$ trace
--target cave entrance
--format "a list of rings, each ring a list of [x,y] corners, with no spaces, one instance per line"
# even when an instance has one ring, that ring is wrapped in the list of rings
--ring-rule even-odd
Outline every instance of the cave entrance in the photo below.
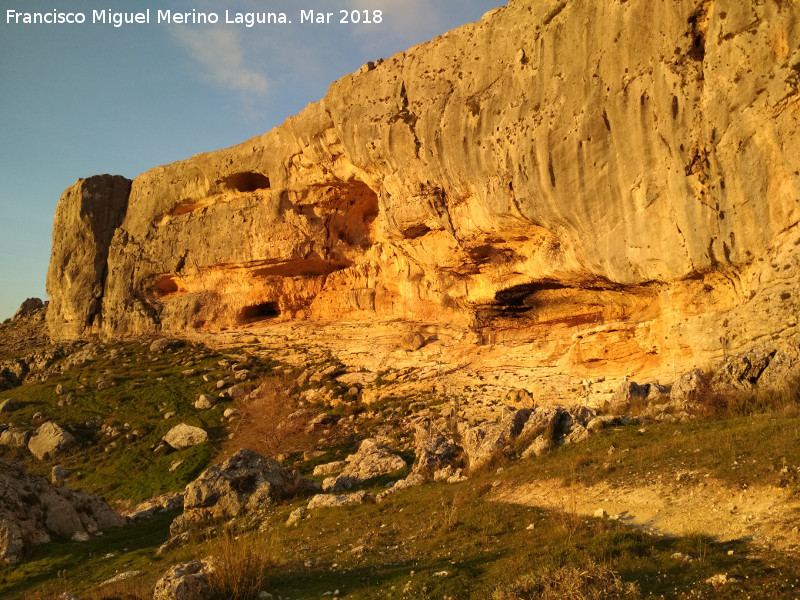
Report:
[[[270,188],[270,181],[268,177],[260,173],[254,172],[241,172],[224,177],[221,182],[226,190],[244,193],[253,192]]]
[[[275,318],[281,315],[277,302],[266,302],[245,307],[240,313],[239,318],[240,323],[251,323]]]

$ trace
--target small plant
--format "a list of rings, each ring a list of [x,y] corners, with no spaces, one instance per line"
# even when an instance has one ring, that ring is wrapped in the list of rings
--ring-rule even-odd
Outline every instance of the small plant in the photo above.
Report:
[[[525,600],[529,599],[546,600],[599,600],[628,599],[641,597],[641,592],[635,583],[624,582],[618,574],[606,566],[590,562],[582,567],[567,566],[546,568],[539,571],[524,575],[512,583],[499,586],[492,595],[492,600]]]
[[[227,531],[216,544],[219,549],[213,558],[214,567],[209,577],[212,592],[209,600],[257,600],[265,582],[270,565],[275,563],[273,554],[265,539],[254,535],[237,537],[231,531]]]

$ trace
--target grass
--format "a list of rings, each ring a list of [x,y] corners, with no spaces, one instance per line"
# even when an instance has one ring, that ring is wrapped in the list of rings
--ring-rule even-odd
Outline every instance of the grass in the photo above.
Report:
[[[796,487],[800,478],[800,417],[767,413],[726,419],[701,419],[686,423],[666,424],[649,423],[645,425],[611,428],[579,444],[564,446],[534,461],[514,466],[524,477],[541,479],[564,478],[566,484],[575,483],[593,484],[604,481],[613,485],[634,484],[663,477],[674,479],[679,471],[697,471],[736,486],[761,484],[782,487]]]
[[[229,369],[222,368],[217,363],[223,356],[200,347],[187,346],[159,354],[150,353],[146,346],[135,344],[115,344],[107,347],[95,358],[62,374],[51,375],[46,381],[32,382],[2,394],[0,398],[13,397],[23,401],[25,407],[3,418],[11,425],[30,430],[45,419],[51,419],[74,432],[78,443],[73,449],[52,459],[37,461],[25,451],[0,447],[0,458],[23,460],[30,471],[47,476],[53,465],[58,464],[72,471],[71,485],[104,496],[109,500],[135,503],[157,494],[180,489],[211,463],[228,432],[221,415],[231,401],[221,401],[211,410],[197,411],[193,403],[200,393],[219,394],[214,382],[226,375],[231,386],[234,382]],[[153,449],[169,429],[180,422],[201,427],[209,432],[211,443],[160,456],[153,455]],[[70,405],[58,406],[69,393],[75,397]],[[203,382],[202,373],[213,374],[213,382]],[[98,384],[100,380],[113,381],[114,385],[106,387]],[[59,384],[68,391],[59,396],[55,391]],[[168,411],[175,414],[168,420],[163,417]],[[196,371],[195,375],[183,375],[189,369]],[[43,416],[34,421],[37,412]]]
[[[39,547],[22,565],[0,567],[0,596],[5,600],[52,600],[66,590],[88,600],[142,600],[151,598],[155,581],[175,563],[212,556],[217,567],[212,582],[214,600],[254,600],[262,590],[293,600],[338,594],[347,598],[492,599],[563,598],[569,600],[624,598],[792,598],[800,581],[800,568],[792,558],[739,541],[722,544],[698,534],[671,539],[647,534],[615,521],[583,517],[569,507],[556,511],[493,502],[491,492],[499,482],[506,487],[536,479],[562,478],[567,483],[639,484],[658,478],[674,478],[678,471],[697,471],[736,486],[762,484],[794,488],[800,486],[800,419],[794,405],[781,398],[758,404],[737,400],[685,424],[656,423],[608,429],[580,444],[564,446],[540,458],[519,461],[499,456],[493,467],[504,466],[502,473],[485,471],[458,485],[428,484],[393,495],[386,503],[316,510],[296,527],[284,526],[290,513],[307,502],[303,499],[270,507],[258,518],[251,516],[209,530],[186,546],[157,557],[154,552],[166,539],[172,514],[110,532],[87,543],[57,542]],[[192,405],[198,394],[213,392],[214,381],[226,372],[217,363],[223,356],[201,348],[186,347],[153,357],[143,345],[117,344],[117,357],[104,355],[69,372],[1,395],[23,399],[27,406],[10,417],[15,424],[28,427],[36,411],[74,427],[80,446],[56,461],[75,471],[71,484],[130,503],[161,492],[181,488],[211,462],[237,449],[226,440],[228,429],[219,422],[227,401],[208,411],[196,411]],[[398,446],[403,438],[399,425],[417,398],[387,396],[367,408],[355,397],[327,410],[323,404],[304,405],[288,390],[299,373],[272,375],[272,362],[260,365],[261,394],[252,403],[235,402],[242,413],[236,445],[247,445],[270,455],[285,454],[302,473],[310,473],[315,465],[345,457],[376,427],[395,427]],[[213,443],[162,456],[154,456],[151,449],[171,425],[181,421],[203,426],[212,433]],[[301,407],[313,415],[323,410],[348,418],[357,416],[359,432],[324,439],[288,417]],[[58,407],[57,384],[73,390],[85,387],[71,406]],[[129,569],[143,574],[126,582],[98,588],[100,582]],[[705,580],[722,572],[738,581],[715,589]],[[101,435],[102,425],[120,430],[116,447]],[[46,474],[54,462],[26,460],[30,469]],[[368,482],[375,493],[403,473]],[[95,382],[103,375],[116,385],[99,390]],[[215,379],[208,384],[200,376],[206,369]],[[320,449],[322,454],[303,457],[304,450]],[[177,414],[167,422],[162,416],[167,410]],[[183,375],[186,368],[196,369],[197,376]],[[691,563],[673,556],[691,555]],[[4,454],[24,458],[24,452]]]

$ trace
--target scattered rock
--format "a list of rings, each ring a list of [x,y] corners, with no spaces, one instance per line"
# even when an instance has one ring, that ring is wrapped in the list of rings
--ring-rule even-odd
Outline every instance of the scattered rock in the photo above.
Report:
[[[678,380],[673,384],[670,394],[670,403],[674,406],[686,409],[696,405],[707,399],[711,389],[709,378],[703,372],[698,369],[694,369],[680,376]]]
[[[145,501],[123,514],[131,521],[137,521],[149,518],[157,514],[176,511],[182,509],[184,501],[184,493],[167,493],[155,497]]]
[[[650,384],[638,384],[632,381],[624,381],[617,389],[614,393],[606,408],[607,411],[617,413],[624,413],[630,411],[631,407],[635,405],[641,405],[645,404],[651,388]]]
[[[132,570],[121,573],[99,584],[99,587],[119,583],[127,580],[132,579],[141,575],[141,571],[136,570]]]
[[[461,450],[452,440],[448,440],[444,435],[438,433],[431,435],[424,427],[419,427],[416,431],[414,448],[416,459],[413,469],[413,473],[419,473],[427,479],[436,479],[438,472],[440,481],[443,475],[442,471],[449,468],[461,467]],[[451,473],[446,479],[455,473]]]
[[[504,448],[521,434],[526,423],[534,411],[530,409],[522,409],[510,413],[500,424],[484,423],[474,427],[464,429],[462,435],[462,441],[464,449],[469,459],[469,466],[470,472],[474,472],[491,462],[496,453]]]
[[[195,524],[217,519],[235,517],[243,511],[255,511],[280,499],[302,494],[319,489],[319,484],[301,477],[296,472],[285,469],[278,462],[244,448],[222,463],[209,467],[194,481],[187,485],[184,500],[184,513],[173,522],[170,530],[173,535]]]
[[[711,585],[715,590],[729,584],[738,583],[737,579],[728,576],[727,573],[722,574],[717,574],[705,580],[706,583]]]
[[[184,423],[180,423],[174,427],[164,436],[163,441],[173,448],[179,450],[200,444],[208,441],[208,435],[206,431],[201,428],[189,425]]]
[[[241,387],[237,385],[233,385],[226,391],[230,397],[234,399],[239,398],[246,395],[247,392]]]
[[[67,538],[86,539],[104,529],[123,526],[126,520],[111,509],[105,501],[96,496],[62,487],[53,486],[43,478],[29,473],[21,466],[9,461],[0,461],[0,559],[12,564],[18,563],[23,554],[39,544],[49,542],[53,536]]]
[[[323,489],[334,491],[341,491],[349,489],[373,478],[395,472],[407,466],[404,460],[392,452],[391,448],[379,444],[373,439],[369,438],[362,441],[356,454],[348,456],[345,460],[348,464],[338,477],[326,479],[323,483]]]
[[[319,508],[351,505],[358,505],[373,501],[375,499],[373,495],[365,491],[358,491],[353,493],[344,495],[318,494],[311,498],[308,504],[308,510]]]
[[[300,522],[309,516],[307,507],[299,507],[291,513],[289,517],[286,522],[287,527],[297,526]]]
[[[426,342],[425,336],[418,332],[411,331],[403,335],[399,343],[400,349],[410,353],[418,350],[424,346]]]
[[[12,427],[1,432],[0,433],[0,446],[6,446],[12,448],[23,448],[27,446],[28,442],[32,435],[32,431]]]
[[[184,343],[179,340],[173,340],[162,338],[156,340],[152,342],[149,348],[150,352],[155,353],[160,353],[180,346]]]
[[[208,561],[200,561],[196,560],[174,566],[168,570],[156,584],[152,600],[203,600],[209,597],[212,591],[209,576],[214,570],[213,565]]]
[[[47,457],[52,457],[69,449],[75,444],[75,437],[56,423],[52,421],[48,421],[39,427],[34,435],[28,442],[28,448],[33,455],[39,460],[43,460]]]
[[[59,465],[57,465],[52,467],[50,480],[53,485],[64,485],[67,479],[71,473],[71,471]]]
[[[336,461],[329,463],[318,465],[314,468],[313,475],[329,475],[340,472],[346,467],[348,463],[344,460]]]
[[[216,403],[216,399],[212,396],[205,394],[203,394],[196,400],[194,405],[196,409],[201,410],[205,410],[210,409],[214,407]]]

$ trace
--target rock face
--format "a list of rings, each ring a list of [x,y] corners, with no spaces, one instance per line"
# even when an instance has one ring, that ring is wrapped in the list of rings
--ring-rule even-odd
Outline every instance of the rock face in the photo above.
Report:
[[[125,519],[113,511],[103,499],[93,495],[51,485],[44,478],[27,473],[20,465],[7,461],[0,461],[0,560],[13,564],[19,561],[27,551],[39,544],[49,542],[53,536],[80,540],[105,529],[124,525]]]
[[[53,244],[47,279],[47,292],[51,298],[47,313],[47,323],[52,335],[62,339],[73,339],[98,328],[107,271],[107,260],[110,241],[125,214],[131,182],[120,176],[101,175],[79,180],[63,193],[56,210],[53,231]]]
[[[124,181],[86,180],[66,192],[56,215],[48,321],[55,336],[75,335],[102,316],[102,330],[109,335],[231,327],[264,320],[401,318],[463,326],[480,342],[528,343],[525,359],[530,366],[553,366],[580,376],[673,368],[672,361],[701,360],[745,348],[758,338],[797,337],[800,219],[797,102],[800,97],[797,3],[702,0],[596,2],[589,0],[514,0],[480,20],[334,82],[326,97],[266,134],[230,148],[151,170],[134,179],[125,210]],[[110,207],[108,220],[78,219],[78,199],[101,195]],[[124,217],[107,245],[108,237],[123,209]]]
[[[283,498],[307,492],[318,487],[314,482],[302,478],[296,473],[283,468],[273,459],[267,458],[247,449],[243,449],[222,463],[208,468],[194,481],[186,487],[184,498],[184,513],[173,522],[171,529],[173,536],[191,525],[221,518],[237,516],[243,510],[254,511]]]

